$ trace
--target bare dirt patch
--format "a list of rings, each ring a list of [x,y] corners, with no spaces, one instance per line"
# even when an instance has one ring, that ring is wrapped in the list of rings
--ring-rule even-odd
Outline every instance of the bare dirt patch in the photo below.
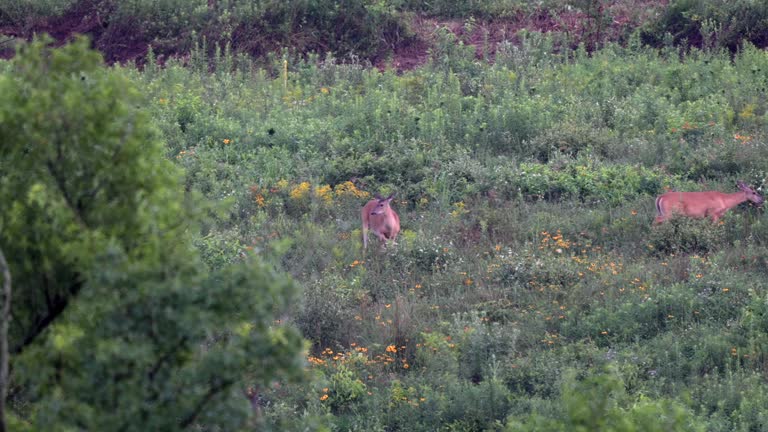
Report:
[[[607,42],[624,43],[630,34],[666,6],[668,2],[664,0],[647,0],[635,2],[627,0],[618,0],[591,15],[579,10],[570,8],[554,11],[547,9],[539,9],[526,13],[519,13],[513,17],[498,19],[472,19],[468,20],[419,17],[413,19],[412,28],[416,34],[416,42],[394,47],[390,59],[376,61],[376,67],[383,68],[389,65],[399,70],[409,70],[428,62],[430,47],[434,46],[437,29],[445,28],[456,36],[462,43],[475,46],[477,59],[493,59],[499,44],[507,42],[514,44],[520,44],[519,32],[523,30],[534,32],[563,34],[565,40],[569,41],[572,49],[582,43],[589,51]]]

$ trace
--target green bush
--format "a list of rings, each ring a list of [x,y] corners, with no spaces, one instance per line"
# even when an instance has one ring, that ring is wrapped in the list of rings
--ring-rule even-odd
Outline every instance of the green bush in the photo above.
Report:
[[[438,391],[433,384],[426,383],[420,386],[408,385],[397,381],[393,382],[389,390],[390,400],[387,410],[382,414],[386,422],[387,430],[402,430],[425,431],[433,430],[436,424],[447,430],[475,431],[498,427],[509,405],[509,392],[501,383],[495,380],[484,381],[478,384],[474,384],[445,376]]]
[[[522,421],[516,420],[511,421],[505,430],[510,431],[556,431],[563,430],[586,431],[614,431],[625,432],[646,431],[651,432],[704,430],[704,424],[694,417],[689,410],[677,403],[664,400],[655,400],[645,397],[635,402],[628,402],[621,379],[612,373],[592,375],[580,380],[570,376],[563,386],[561,397],[565,411],[562,419],[545,419],[535,412]]]
[[[518,169],[518,179],[512,179],[511,188],[526,197],[539,198],[555,201],[575,198],[583,201],[594,202],[605,202],[610,205],[616,205],[642,194],[657,194],[669,179],[656,172],[640,166],[614,165],[604,164],[594,159],[585,159],[555,161],[546,165],[531,163],[521,163]]]
[[[339,345],[347,345],[353,338],[353,330],[355,298],[353,292],[341,290],[336,284],[341,282],[338,278],[328,274],[328,278],[305,287],[302,303],[294,320],[304,336],[313,342],[315,348],[335,347]]]
[[[76,3],[76,0],[2,0],[0,3],[0,26],[15,26],[28,31],[41,19],[58,16],[62,14],[71,6]]]
[[[691,397],[696,403],[693,408],[701,413],[701,417],[706,418],[711,430],[719,431],[736,430],[742,431],[759,430],[766,425],[765,410],[757,407],[766,400],[765,390],[758,375],[748,371],[742,372],[729,372],[724,375],[707,375],[695,381],[691,387],[692,391]]]
[[[766,45],[765,34],[768,29],[768,7],[764,3],[745,0],[733,1],[711,0],[704,1],[686,0],[677,0],[671,2],[642,35],[649,43],[660,44],[662,35],[670,33],[676,43],[684,43],[707,48],[726,48],[734,52],[740,48],[743,40],[762,46]]]
[[[723,224],[712,222],[709,218],[701,219],[695,219],[684,217],[676,217],[654,227],[651,231],[648,241],[652,253],[665,255],[674,254],[704,254],[718,250],[725,243],[725,230]]]

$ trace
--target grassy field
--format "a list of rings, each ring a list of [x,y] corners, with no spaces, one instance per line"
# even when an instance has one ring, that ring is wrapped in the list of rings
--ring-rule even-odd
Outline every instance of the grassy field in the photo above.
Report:
[[[256,253],[292,275],[303,289],[302,300],[285,319],[298,326],[311,344],[306,382],[263,389],[265,422],[275,431],[325,425],[334,430],[761,430],[768,425],[765,346],[768,334],[766,282],[768,223],[762,210],[742,204],[719,222],[679,220],[654,228],[654,198],[666,189],[735,191],[736,179],[761,187],[766,176],[767,52],[747,46],[732,59],[724,50],[694,50],[681,57],[678,50],[611,46],[589,55],[582,51],[555,53],[549,37],[531,32],[520,45],[501,49],[493,64],[477,61],[471,48],[458,44],[447,33],[427,66],[400,74],[326,60],[275,59],[270,68],[253,68],[248,60],[224,54],[211,65],[192,56],[191,65],[126,71],[146,89],[147,105],[166,139],[167,155],[185,169],[187,189],[197,189],[223,206],[197,243],[212,268]],[[395,248],[361,250],[359,210],[374,192],[394,193],[403,228]]]

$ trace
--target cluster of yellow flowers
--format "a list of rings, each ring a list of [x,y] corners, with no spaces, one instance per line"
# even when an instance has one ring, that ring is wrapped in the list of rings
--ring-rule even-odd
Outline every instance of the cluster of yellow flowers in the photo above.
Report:
[[[308,197],[311,186],[309,182],[304,181],[292,189],[289,194],[290,198],[294,200],[302,200]]]
[[[357,188],[353,182],[347,181],[339,184],[334,187],[330,185],[319,185],[313,186],[309,181],[305,181],[292,185],[286,179],[281,179],[271,187],[262,187],[255,185],[250,187],[251,194],[254,200],[259,207],[265,207],[269,201],[269,194],[286,197],[295,202],[306,204],[311,197],[317,199],[324,205],[329,206],[333,204],[335,198],[344,199],[348,198],[357,199],[369,198],[370,194]],[[181,152],[177,159],[186,154],[186,152]]]
[[[322,199],[326,204],[330,204],[333,200],[332,189],[330,185],[324,185],[322,186],[316,186],[314,189],[314,193],[316,197]]]
[[[453,203],[454,210],[451,211],[450,214],[452,217],[457,218],[469,212],[468,211],[465,207],[466,207],[465,203],[462,201],[458,201],[460,202]]]
[[[338,197],[345,197],[366,198],[370,197],[370,193],[358,189],[355,184],[350,181],[346,181],[335,186],[334,190],[334,194]]]
[[[372,194],[358,189],[350,180],[339,184],[334,188],[329,185],[314,186],[314,195],[318,198],[322,199],[326,204],[330,204],[333,200],[334,195],[338,198],[348,197],[361,198],[367,198]],[[301,200],[307,198],[312,187],[310,183],[305,181],[300,183],[292,189],[289,195],[293,200]],[[277,185],[279,189],[284,189],[281,184],[282,180]]]

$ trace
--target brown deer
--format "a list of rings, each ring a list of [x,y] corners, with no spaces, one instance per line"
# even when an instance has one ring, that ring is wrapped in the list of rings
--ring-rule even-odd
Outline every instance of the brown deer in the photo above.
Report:
[[[361,211],[362,223],[362,236],[364,249],[367,248],[368,240],[368,232],[369,228],[385,245],[389,239],[394,242],[400,230],[400,218],[390,205],[395,194],[383,199],[377,192],[375,199],[371,200],[365,204]]]
[[[726,193],[715,191],[693,192],[668,192],[656,198],[656,205],[657,215],[654,223],[659,224],[676,215],[680,215],[693,218],[711,218],[713,222],[717,222],[725,212],[743,202],[748,201],[761,205],[764,201],[763,196],[740,180],[736,186],[742,191],[733,193]]]

